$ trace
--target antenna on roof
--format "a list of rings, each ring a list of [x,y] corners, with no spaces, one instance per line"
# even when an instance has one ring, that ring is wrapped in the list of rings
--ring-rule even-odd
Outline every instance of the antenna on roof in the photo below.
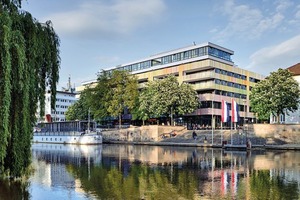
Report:
[[[195,41],[194,40],[193,45],[196,45]]]

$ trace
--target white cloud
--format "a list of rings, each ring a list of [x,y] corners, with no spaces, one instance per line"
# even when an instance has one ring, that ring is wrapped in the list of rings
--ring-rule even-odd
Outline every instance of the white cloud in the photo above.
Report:
[[[269,12],[272,14],[268,14],[267,12],[263,13],[259,8],[253,8],[248,5],[239,4],[241,5],[236,4],[234,0],[227,0],[220,10],[228,19],[228,23],[226,27],[218,33],[217,39],[224,39],[232,37],[236,37],[244,39],[256,39],[266,32],[276,28],[283,22],[284,16],[281,12],[291,5],[285,0],[286,4],[277,4],[277,12]]]
[[[75,9],[65,12],[56,13],[45,17],[45,19],[51,19],[57,32],[60,34],[71,36],[86,37],[99,37],[124,34],[129,33],[140,27],[144,26],[159,19],[166,7],[163,0],[140,1],[141,0],[116,0],[109,4],[109,2],[93,0],[91,1],[84,1]]]
[[[274,3],[278,6],[276,6],[276,11],[278,12],[282,12],[284,11],[293,5],[293,4],[294,3],[289,0],[278,0]]]
[[[300,19],[300,5],[297,6],[297,11],[295,15],[296,20],[297,19]]]
[[[279,44],[272,46],[266,47],[257,51],[251,55],[250,60],[251,58],[251,62],[249,66],[247,67],[249,70],[257,72],[261,74],[268,75],[270,72],[275,71],[279,68],[287,68],[295,64],[300,62],[300,34],[283,42]]]

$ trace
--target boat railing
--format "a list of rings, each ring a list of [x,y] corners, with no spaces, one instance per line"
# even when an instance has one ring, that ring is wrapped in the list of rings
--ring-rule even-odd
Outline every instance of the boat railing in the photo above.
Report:
[[[60,132],[62,131],[58,132],[51,132],[45,131],[41,131],[39,132],[34,132],[34,135],[37,136],[80,136],[82,133],[75,131],[68,131]]]

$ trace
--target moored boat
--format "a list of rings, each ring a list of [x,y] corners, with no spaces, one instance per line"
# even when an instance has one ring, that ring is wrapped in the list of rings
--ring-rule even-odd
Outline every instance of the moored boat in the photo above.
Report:
[[[96,123],[87,121],[65,121],[63,122],[59,122],[39,123],[34,129],[33,138],[33,142],[38,143],[53,143],[74,144],[102,144],[102,137],[101,132],[96,130]]]

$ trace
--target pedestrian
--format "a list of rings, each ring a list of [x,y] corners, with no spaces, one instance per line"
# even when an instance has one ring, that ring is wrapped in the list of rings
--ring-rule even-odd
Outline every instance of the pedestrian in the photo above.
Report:
[[[193,131],[192,136],[195,141],[197,139],[197,135],[195,131]]]

